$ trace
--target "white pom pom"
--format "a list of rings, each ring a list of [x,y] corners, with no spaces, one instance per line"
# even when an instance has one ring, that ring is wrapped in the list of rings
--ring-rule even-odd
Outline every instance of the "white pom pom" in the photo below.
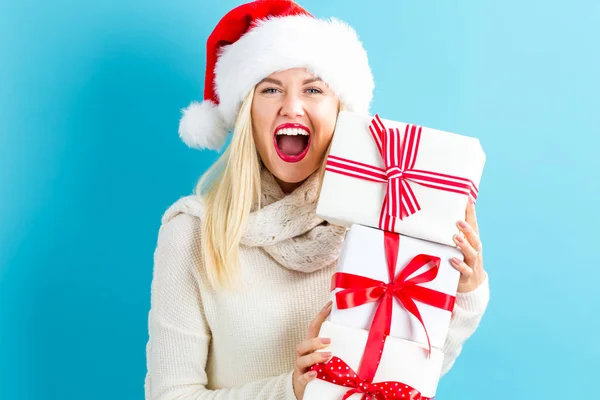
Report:
[[[206,100],[201,103],[193,102],[186,108],[182,110],[183,114],[179,124],[179,135],[183,142],[192,148],[203,149],[210,149],[220,151],[224,144],[228,133],[225,123],[215,103],[209,100]]]

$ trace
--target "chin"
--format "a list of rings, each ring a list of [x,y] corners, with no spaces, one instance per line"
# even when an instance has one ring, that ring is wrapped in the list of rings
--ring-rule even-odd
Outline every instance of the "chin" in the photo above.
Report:
[[[288,183],[299,183],[307,179],[317,168],[307,163],[300,162],[298,163],[287,163],[278,158],[275,166],[274,166],[273,170],[270,169],[274,176],[281,181]]]
[[[288,183],[299,183],[307,179],[312,173],[310,170],[299,170],[297,166],[289,166],[282,168],[278,169],[273,175],[281,181]]]

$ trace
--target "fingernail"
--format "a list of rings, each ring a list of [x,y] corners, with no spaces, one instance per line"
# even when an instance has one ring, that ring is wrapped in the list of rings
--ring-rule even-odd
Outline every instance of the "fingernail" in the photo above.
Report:
[[[331,300],[325,305],[324,309],[327,309],[331,307],[332,306],[332,302]]]
[[[332,355],[332,353],[330,352],[321,352],[321,357],[324,359],[329,359]]]
[[[475,204],[474,200],[470,197],[469,198],[469,204],[473,205],[474,204]]]
[[[309,371],[308,374],[308,376],[312,378],[316,377],[317,373],[316,371]]]
[[[463,243],[463,239],[460,235],[456,235],[454,236],[456,241],[460,243]]]
[[[464,221],[460,220],[462,221],[458,221],[458,223],[457,223],[459,227],[466,228],[464,229],[468,228],[468,224]]]
[[[320,338],[320,342],[323,344],[329,344],[331,343],[331,339],[329,338]]]
[[[452,257],[451,259],[451,263],[454,265],[458,265],[460,262],[456,257]]]

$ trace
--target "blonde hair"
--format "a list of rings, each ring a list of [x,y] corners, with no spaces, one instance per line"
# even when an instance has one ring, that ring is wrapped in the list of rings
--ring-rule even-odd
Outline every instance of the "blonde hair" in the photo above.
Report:
[[[251,108],[254,95],[254,88],[243,99],[234,127],[231,143],[223,154],[200,178],[195,191],[202,201],[204,210],[201,231],[201,250],[208,281],[213,288],[230,289],[237,287],[240,282],[239,263],[239,247],[249,215],[254,205],[260,209],[261,179],[261,160],[254,142],[251,113]],[[328,148],[319,170],[319,190],[325,170],[325,161],[330,148]],[[340,101],[340,110],[345,109]]]

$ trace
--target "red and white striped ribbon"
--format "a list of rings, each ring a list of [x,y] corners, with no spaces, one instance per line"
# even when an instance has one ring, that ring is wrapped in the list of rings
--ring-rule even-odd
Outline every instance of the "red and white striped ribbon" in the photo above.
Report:
[[[411,187],[410,182],[434,189],[457,193],[469,196],[474,202],[477,198],[478,190],[475,184],[469,179],[436,172],[415,169],[414,167],[418,154],[422,130],[421,126],[406,124],[403,141],[399,128],[392,128],[386,129],[379,116],[375,115],[369,127],[370,132],[384,162],[385,169],[329,154],[326,164],[326,170],[332,172],[360,179],[386,184],[386,194],[380,215],[379,228],[388,231],[395,231],[395,224],[396,218],[402,220],[422,209]]]

